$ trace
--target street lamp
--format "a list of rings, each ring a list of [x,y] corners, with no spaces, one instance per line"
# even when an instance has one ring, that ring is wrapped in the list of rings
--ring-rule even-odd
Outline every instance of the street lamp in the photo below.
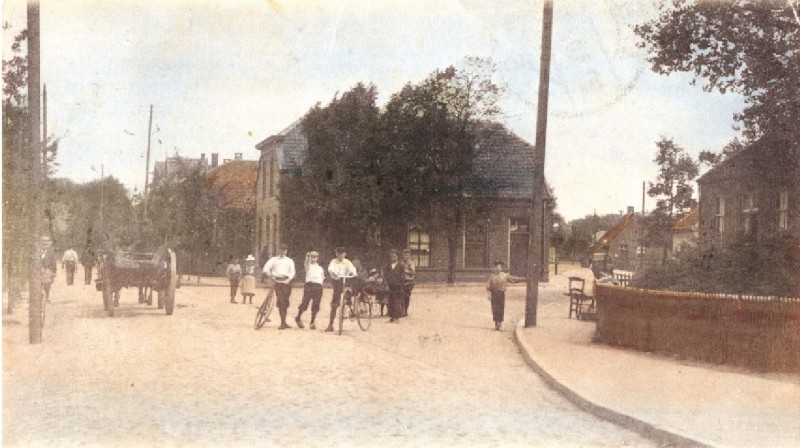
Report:
[[[552,226],[552,239],[554,251],[554,267],[555,275],[558,275],[558,247],[561,243],[563,239],[561,234],[559,222],[555,222]]]

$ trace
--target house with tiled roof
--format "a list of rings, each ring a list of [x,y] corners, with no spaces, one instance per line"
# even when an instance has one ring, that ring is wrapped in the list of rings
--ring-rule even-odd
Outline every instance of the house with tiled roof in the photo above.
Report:
[[[629,206],[626,214],[622,216],[617,224],[605,233],[594,243],[590,247],[590,258],[594,261],[602,260],[616,269],[638,271],[644,267],[642,262],[647,258],[650,253],[656,254],[655,250],[643,246],[643,227],[641,214],[634,212],[634,207]]]
[[[531,205],[533,194],[533,163],[534,147],[497,123],[482,123],[477,129],[473,171],[468,181],[467,194],[472,197],[488,198],[494,201],[492,218],[468,226],[461,231],[461,242],[456,258],[456,276],[458,281],[485,279],[495,260],[503,260],[513,275],[525,275],[527,271],[527,259]],[[306,159],[308,145],[302,130],[302,121],[298,120],[279,133],[271,136],[258,143],[255,148],[260,152],[257,184],[256,227],[255,244],[264,259],[271,255],[282,241],[281,216],[277,193],[278,182],[281,176],[291,175],[301,169]],[[438,227],[429,222],[416,221],[405,223],[406,234],[403,236],[418,268],[417,281],[444,281],[447,275],[448,247],[445,233],[434,230]],[[549,212],[543,226],[550,228]],[[549,240],[544,242],[544,247],[549,246]]]
[[[759,244],[764,241],[779,239],[796,241],[800,236],[800,156],[796,147],[775,148],[763,146],[753,146],[732,155],[699,178],[699,229],[701,243],[727,245],[739,242]]]
[[[215,237],[224,252],[217,254],[217,264],[224,268],[223,264],[230,257],[242,259],[252,252],[252,238],[255,219],[256,201],[255,185],[258,172],[258,162],[242,160],[237,152],[237,159],[228,161],[223,164],[213,168],[205,174],[204,186],[213,192],[217,200],[218,207],[215,225]]]
[[[694,208],[688,214],[673,225],[671,229],[672,237],[672,250],[673,254],[677,254],[684,248],[692,246],[696,246],[698,240],[699,230],[699,208]]]

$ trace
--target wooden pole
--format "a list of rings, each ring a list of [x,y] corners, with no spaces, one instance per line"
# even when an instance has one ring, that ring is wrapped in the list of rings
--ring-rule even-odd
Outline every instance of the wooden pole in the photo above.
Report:
[[[543,230],[539,223],[543,222],[545,193],[544,172],[549,85],[549,79],[553,14],[553,0],[545,0],[543,10],[543,22],[540,64],[540,71],[534,165],[532,212],[529,227],[529,238],[527,272],[527,287],[526,296],[525,327],[537,326],[538,292],[539,281],[543,271],[540,266],[543,241]]]
[[[41,222],[41,190],[42,156],[40,110],[40,39],[39,4],[38,0],[29,0],[27,4],[28,54],[28,104],[29,110],[31,146],[29,150],[29,161],[30,173],[28,197],[30,201],[30,218],[31,242],[29,258],[29,342],[34,345],[42,342],[42,328],[41,313],[43,305],[43,298],[41,280],[40,240]]]
[[[143,202],[143,220],[147,220],[147,201],[149,182],[149,166],[150,162],[151,142],[152,116],[153,118],[153,106],[151,103],[150,108],[148,128],[147,146],[146,161],[146,174],[144,187]]]
[[[48,175],[47,144],[47,95],[46,84],[43,84],[42,103],[42,160],[42,177],[43,181],[47,179]]]

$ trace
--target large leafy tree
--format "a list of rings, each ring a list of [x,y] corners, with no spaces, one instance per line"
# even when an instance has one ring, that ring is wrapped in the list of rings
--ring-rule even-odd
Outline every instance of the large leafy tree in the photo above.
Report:
[[[666,137],[662,137],[656,144],[657,149],[654,161],[659,166],[659,173],[655,182],[649,182],[648,195],[657,199],[656,207],[646,221],[647,245],[661,245],[663,249],[663,258],[666,259],[671,245],[671,235],[670,230],[677,220],[684,217],[696,205],[696,201],[693,197],[694,188],[693,183],[699,172],[698,163],[693,160],[685,150]]]
[[[735,92],[745,96],[746,106],[735,118],[740,122],[746,142],[761,142],[768,146],[790,148],[795,152],[800,141],[800,24],[789,0],[736,0],[720,1],[674,0],[671,5],[662,5],[658,18],[633,28],[640,38],[639,45],[647,50],[655,73],[687,72],[694,74],[696,80],[700,80],[707,91]]]
[[[448,283],[454,283],[456,261],[460,232],[471,221],[479,220],[488,211],[488,201],[481,200],[476,193],[486,193],[492,186],[479,182],[473,169],[475,151],[480,142],[480,125],[500,113],[498,101],[503,89],[491,79],[496,68],[490,59],[468,58],[461,67],[450,67],[434,72],[419,84],[408,84],[390,99],[382,119],[383,158],[381,168],[381,185],[386,199],[383,203],[383,216],[398,217],[393,222],[421,219],[438,225],[437,230],[445,234],[448,242]]]
[[[376,129],[379,113],[376,103],[377,91],[374,86],[358,84],[349,91],[337,96],[326,106],[317,105],[307,113],[303,120],[303,127],[308,143],[308,157],[302,169],[293,176],[282,177],[279,189],[282,213],[282,225],[288,241],[299,250],[314,249],[328,251],[334,246],[347,246],[351,252],[373,253],[378,241],[374,236],[379,225],[380,209],[380,198],[377,184]]]

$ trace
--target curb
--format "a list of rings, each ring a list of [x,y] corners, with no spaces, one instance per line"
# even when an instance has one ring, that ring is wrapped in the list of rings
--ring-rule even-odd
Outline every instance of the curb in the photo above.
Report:
[[[691,447],[709,447],[711,446],[697,441],[659,428],[651,424],[630,416],[626,415],[589,401],[557,380],[539,365],[532,357],[530,348],[520,335],[524,322],[524,318],[520,317],[514,331],[514,340],[523,359],[530,368],[541,377],[548,386],[582,410],[596,417],[637,433],[659,444],[665,443],[672,446]]]

